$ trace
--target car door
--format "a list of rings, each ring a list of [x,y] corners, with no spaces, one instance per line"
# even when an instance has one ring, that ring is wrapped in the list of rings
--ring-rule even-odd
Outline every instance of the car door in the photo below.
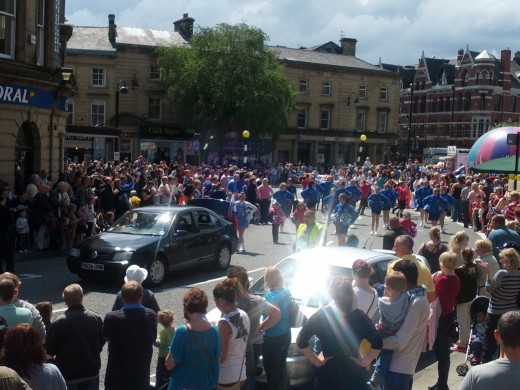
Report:
[[[218,224],[218,219],[211,216],[210,212],[203,210],[193,210],[193,216],[197,226],[199,234],[198,238],[200,245],[198,249],[199,253],[200,259],[206,261],[213,259],[216,253],[218,243],[220,226]]]
[[[185,211],[178,214],[177,215],[174,222],[170,239],[171,244],[169,248],[169,254],[171,259],[173,259],[174,266],[178,266],[185,267],[199,259],[199,255],[197,250],[199,242],[195,224],[192,215],[190,211]]]

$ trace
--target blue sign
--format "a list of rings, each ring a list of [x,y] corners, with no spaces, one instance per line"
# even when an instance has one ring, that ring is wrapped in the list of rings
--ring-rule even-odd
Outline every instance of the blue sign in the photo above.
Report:
[[[31,107],[35,107],[47,109],[52,109],[54,105],[54,96],[53,92],[40,89],[6,84],[0,84],[0,104],[18,105]],[[61,111],[66,111],[66,96],[60,96],[58,109]]]

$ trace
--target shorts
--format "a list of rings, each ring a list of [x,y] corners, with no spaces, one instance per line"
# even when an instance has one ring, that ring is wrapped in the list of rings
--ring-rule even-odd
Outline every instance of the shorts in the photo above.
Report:
[[[341,234],[345,235],[348,233],[349,225],[345,225],[340,223],[339,224],[335,224],[337,234]]]
[[[318,202],[308,202],[307,204],[306,202],[306,207],[308,208],[312,208],[316,207],[317,203]]]
[[[398,207],[400,210],[404,210],[406,208],[406,204],[408,202],[405,200],[399,200],[398,203]]]
[[[438,212],[429,212],[428,215],[428,220],[433,221],[438,221],[440,217],[440,212],[436,211]]]

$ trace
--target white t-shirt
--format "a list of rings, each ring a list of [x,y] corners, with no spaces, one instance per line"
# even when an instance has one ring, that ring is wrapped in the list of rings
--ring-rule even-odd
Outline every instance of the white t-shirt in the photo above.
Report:
[[[361,310],[366,313],[369,318],[374,322],[374,320],[377,316],[377,293],[373,288],[373,294],[371,294],[362,289],[358,287],[352,287],[357,300],[357,308]]]
[[[231,340],[230,338],[227,357],[225,361],[220,364],[219,379],[218,384],[228,384],[246,380],[245,355],[250,327],[250,322],[247,314],[242,309],[236,309],[238,310],[225,314],[219,321],[226,321],[230,326],[232,330]]]

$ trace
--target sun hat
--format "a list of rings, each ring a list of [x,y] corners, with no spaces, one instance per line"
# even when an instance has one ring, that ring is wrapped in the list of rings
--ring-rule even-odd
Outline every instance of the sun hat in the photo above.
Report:
[[[136,281],[142,284],[147,277],[148,273],[147,269],[142,268],[137,265],[132,265],[127,268],[126,272],[126,276],[124,278],[125,282],[132,281]]]

